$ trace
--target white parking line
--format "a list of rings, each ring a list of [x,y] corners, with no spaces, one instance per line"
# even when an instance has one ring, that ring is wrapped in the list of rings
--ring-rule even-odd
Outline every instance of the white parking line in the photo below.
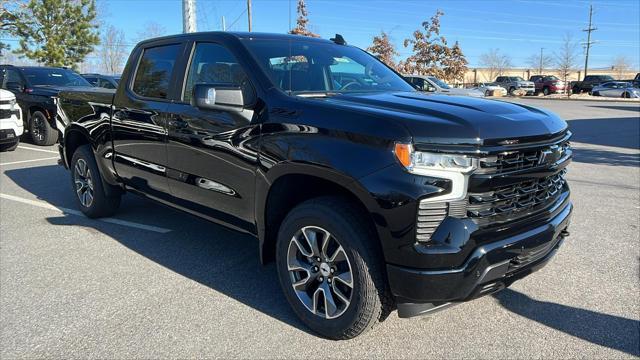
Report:
[[[59,157],[50,157],[46,158],[34,159],[29,160],[17,161],[12,162],[0,163],[0,166],[10,165],[17,164],[25,163],[42,161],[55,159],[59,159]]]
[[[44,152],[58,154],[60,153],[57,151],[42,149],[34,148],[21,145],[19,145],[18,148],[21,149],[26,149],[34,151]]]
[[[7,194],[0,193],[0,198],[34,206],[50,210],[56,211],[63,214],[70,214],[85,217],[80,211],[62,207],[58,207],[46,202],[27,199]],[[112,218],[102,218],[94,220],[140,229],[160,233],[167,233],[173,231],[170,229],[143,224]]]

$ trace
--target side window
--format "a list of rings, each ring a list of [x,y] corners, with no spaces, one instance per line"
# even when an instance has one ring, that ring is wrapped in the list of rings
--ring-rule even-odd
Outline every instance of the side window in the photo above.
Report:
[[[87,77],[85,78],[91,85],[95,86],[99,86],[97,78],[93,77]]]
[[[502,82],[504,78],[502,77],[497,77],[496,82]]]
[[[99,82],[99,86],[104,88],[111,89],[115,89],[115,88],[110,82],[105,79],[100,79]]]
[[[177,60],[181,46],[180,44],[176,44],[149,48],[145,49],[137,69],[133,85],[133,91],[138,95],[151,98],[166,99],[169,92],[169,86],[174,66]]]
[[[254,93],[246,74],[236,59],[226,48],[221,45],[212,43],[197,43],[189,69],[185,88],[183,94],[183,98],[185,102],[190,102],[192,97],[193,87],[197,84],[209,84],[222,86],[239,87],[242,89],[244,100],[247,105],[253,102]]]
[[[10,83],[16,83],[20,85],[20,86],[24,86],[25,85],[23,80],[18,71],[14,69],[7,69],[5,75],[4,81],[3,82],[1,87],[6,88],[7,84]]]

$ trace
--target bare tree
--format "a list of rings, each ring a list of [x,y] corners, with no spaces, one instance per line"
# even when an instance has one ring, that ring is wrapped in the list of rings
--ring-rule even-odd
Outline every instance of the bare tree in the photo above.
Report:
[[[107,74],[117,74],[121,72],[123,64],[127,55],[127,45],[125,42],[125,36],[123,31],[119,30],[113,26],[109,26],[106,30],[102,37],[102,45],[98,52],[98,55],[101,63],[101,67]]]
[[[289,32],[291,34],[300,35],[318,38],[321,36],[310,31],[307,27],[309,22],[308,17],[308,12],[306,8],[305,0],[298,0],[297,7],[297,14],[298,16],[296,22],[296,27]]]
[[[137,33],[137,37],[133,41],[137,43],[144,40],[162,36],[166,35],[167,31],[165,27],[155,22],[151,21],[145,23],[143,30]]]
[[[379,36],[374,36],[373,40],[372,45],[367,48],[367,51],[378,58],[381,61],[390,67],[396,68],[395,58],[398,54],[394,45],[391,41],[389,35],[385,32],[383,30]]]
[[[563,39],[559,52],[555,54],[556,59],[555,60],[557,71],[565,83],[567,83],[567,79],[570,75],[575,69],[577,65],[577,45],[572,39],[571,35],[566,34]]]
[[[612,69],[614,70],[616,75],[617,79],[621,80],[625,79],[627,73],[630,71],[631,67],[629,59],[625,56],[617,56],[613,61]]]
[[[500,53],[499,49],[490,49],[489,51],[480,55],[479,63],[482,67],[486,68],[488,77],[487,81],[494,81],[496,77],[502,75],[505,70],[513,66],[511,59],[508,55]]]
[[[528,60],[528,64],[531,69],[537,70],[538,75],[542,75],[544,69],[550,69],[554,64],[554,58],[549,55],[545,55],[541,53],[537,53],[531,55]]]

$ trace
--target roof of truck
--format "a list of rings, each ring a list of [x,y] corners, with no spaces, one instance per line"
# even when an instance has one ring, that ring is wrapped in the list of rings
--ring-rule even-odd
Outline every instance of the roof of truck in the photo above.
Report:
[[[178,34],[165,36],[144,40],[140,43],[144,43],[164,39],[181,38],[202,37],[207,35],[224,36],[232,36],[241,39],[258,39],[281,40],[299,40],[312,41],[326,43],[332,43],[330,40],[326,39],[310,37],[299,35],[287,34],[252,32],[228,32],[215,31],[211,32],[198,32],[182,34]]]

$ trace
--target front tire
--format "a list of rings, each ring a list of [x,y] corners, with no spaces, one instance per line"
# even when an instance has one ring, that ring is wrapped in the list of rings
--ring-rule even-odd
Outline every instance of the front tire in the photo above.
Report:
[[[34,144],[41,146],[47,146],[55,144],[57,142],[59,133],[58,134],[58,130],[51,126],[48,121],[46,117],[41,111],[36,111],[31,114],[29,121],[29,129],[30,135]]]
[[[629,98],[631,97],[629,92],[625,92],[622,94],[622,98]]]
[[[548,87],[544,87],[543,90],[543,92],[544,96],[548,96],[550,93],[550,89]]]
[[[96,218],[109,216],[114,214],[120,205],[121,197],[119,192],[113,190],[114,195],[108,196],[103,186],[103,182],[92,151],[89,145],[84,145],[77,148],[74,154],[70,165],[72,189],[76,195],[75,198],[80,209],[88,218]]]
[[[345,200],[335,197],[323,197],[306,201],[291,210],[281,225],[276,246],[276,258],[279,280],[286,298],[299,318],[312,330],[330,339],[348,339],[358,336],[373,327],[376,323],[385,319],[392,307],[384,269],[384,262],[376,246],[377,236],[358,209]]]
[[[15,151],[19,144],[19,141],[16,141],[12,143],[0,144],[0,152],[11,151]]]

